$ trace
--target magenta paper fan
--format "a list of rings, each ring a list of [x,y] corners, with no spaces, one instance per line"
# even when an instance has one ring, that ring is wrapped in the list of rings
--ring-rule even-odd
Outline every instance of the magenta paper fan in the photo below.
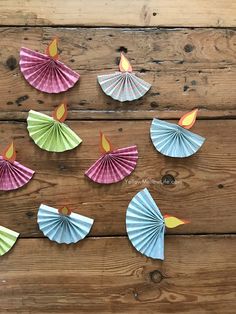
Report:
[[[124,148],[113,150],[112,151],[110,143],[103,133],[101,135],[101,146],[103,151],[103,155],[85,172],[85,175],[89,177],[92,181],[103,184],[108,184],[115,183],[120,181],[132,173],[136,166],[138,158],[138,151],[136,145]]]
[[[21,48],[20,53],[20,68],[23,75],[30,85],[39,90],[43,92],[50,93],[58,93],[63,92],[73,87],[75,83],[80,79],[80,75],[68,67],[58,60],[58,53],[57,44],[58,40],[54,39],[49,45],[47,49],[45,54],[40,53],[27,48]]]
[[[4,151],[3,155],[1,156],[0,157],[0,190],[6,191],[10,190],[14,190],[19,188],[23,186],[30,181],[34,173],[34,171],[20,164],[19,162],[15,161],[16,154],[15,152],[14,145],[12,142]]]

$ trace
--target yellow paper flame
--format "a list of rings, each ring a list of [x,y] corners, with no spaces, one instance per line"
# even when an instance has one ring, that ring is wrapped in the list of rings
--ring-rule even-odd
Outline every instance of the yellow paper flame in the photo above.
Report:
[[[67,116],[67,105],[64,103],[63,103],[57,107],[53,113],[53,118],[58,121],[60,122],[64,122]]]
[[[182,118],[180,119],[178,124],[184,128],[189,129],[193,126],[196,120],[198,109],[195,109],[190,112],[189,112],[182,116]]]
[[[119,68],[121,72],[132,72],[132,68],[128,60],[123,54],[122,52],[121,54],[120,62],[119,64]]]
[[[100,131],[101,141],[101,149],[103,153],[107,153],[111,151],[111,146],[110,142],[105,135],[101,132]]]
[[[7,160],[11,162],[14,162],[16,158],[16,153],[13,141],[12,143],[8,145],[5,149],[3,153],[3,157],[6,161]]]
[[[66,216],[71,214],[71,210],[66,206],[63,206],[62,208],[58,210],[60,214]]]
[[[48,46],[46,52],[50,57],[56,60],[58,59],[58,40],[56,37],[55,40],[54,38]]]
[[[182,220],[173,216],[167,215],[165,215],[164,218],[166,227],[169,228],[174,228],[180,225],[186,224],[190,222],[186,220]]]

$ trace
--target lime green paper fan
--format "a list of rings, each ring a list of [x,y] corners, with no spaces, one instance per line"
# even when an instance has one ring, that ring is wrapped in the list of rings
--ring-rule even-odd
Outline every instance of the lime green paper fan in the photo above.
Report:
[[[1,256],[5,254],[12,248],[16,241],[19,235],[20,234],[12,230],[6,228],[2,226],[0,226],[0,256]]]
[[[70,150],[78,146],[82,141],[80,137],[65,124],[56,120],[49,116],[35,111],[30,109],[27,120],[28,126],[27,125],[28,131],[30,136],[39,147],[47,151],[54,152],[63,152],[67,150]]]

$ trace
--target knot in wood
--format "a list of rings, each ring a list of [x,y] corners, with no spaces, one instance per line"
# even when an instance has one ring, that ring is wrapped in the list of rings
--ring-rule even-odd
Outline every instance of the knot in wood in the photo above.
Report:
[[[14,56],[10,56],[7,60],[6,63],[7,67],[12,71],[13,70],[17,67],[17,61],[15,57]]]
[[[162,180],[162,184],[165,185],[171,185],[175,183],[175,179],[171,174],[167,174],[163,176],[161,182]]]
[[[156,283],[160,283],[162,281],[163,277],[162,273],[158,270],[153,270],[155,271],[150,272],[150,278],[152,282]]]

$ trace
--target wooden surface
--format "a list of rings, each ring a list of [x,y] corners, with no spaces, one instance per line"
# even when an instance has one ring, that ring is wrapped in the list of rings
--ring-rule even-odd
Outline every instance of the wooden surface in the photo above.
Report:
[[[234,314],[236,306],[236,241],[236,198],[235,194],[236,174],[236,151],[235,147],[236,129],[236,30],[236,5],[233,1],[187,0],[109,1],[58,1],[10,1],[0,1],[0,95],[0,146],[1,150],[13,137],[17,150],[17,161],[37,171],[34,178],[28,185],[18,191],[0,192],[0,224],[22,233],[21,237],[9,254],[0,258],[0,313],[23,314],[107,313],[134,314],[144,313],[211,314]],[[148,187],[163,214],[171,214],[190,220],[190,224],[168,231],[165,241],[165,262],[145,258],[135,250],[127,239],[125,228],[125,214],[128,203],[135,194],[144,187]],[[74,88],[62,95],[47,95],[33,89],[23,78],[18,67],[19,49],[23,46],[43,52],[50,39],[56,35],[60,38],[60,60],[81,74],[81,80]],[[30,140],[26,128],[26,118],[30,108],[49,114],[65,97],[69,105],[68,125],[82,137],[83,143],[73,151],[57,154],[52,154],[41,150]],[[149,137],[151,118],[158,117],[175,122],[187,111],[196,107],[200,109],[198,119],[192,131],[207,138],[206,142],[198,153],[187,159],[173,159],[162,156],[154,149]],[[99,130],[106,132],[116,148],[137,144],[140,153],[136,171],[121,183],[102,187],[84,178],[84,172],[99,156]],[[67,204],[75,211],[96,219],[88,238],[75,245],[58,245],[44,238],[37,225],[37,211],[41,202],[56,207]],[[104,95],[97,83],[96,78],[98,74],[115,72],[121,51],[127,54],[137,75],[152,84],[152,89],[145,97],[132,103],[119,103]]]
[[[97,26],[140,26],[144,27],[153,26],[167,26],[172,27],[176,26],[180,27],[185,26],[192,27],[197,26],[210,27],[208,26],[219,27],[236,27],[236,3],[231,0],[169,0],[121,0],[117,1],[109,0],[92,0],[88,1],[84,0],[70,0],[66,2],[62,0],[52,0],[48,1],[32,0],[1,0],[0,5],[1,18],[0,25],[64,25]]]

